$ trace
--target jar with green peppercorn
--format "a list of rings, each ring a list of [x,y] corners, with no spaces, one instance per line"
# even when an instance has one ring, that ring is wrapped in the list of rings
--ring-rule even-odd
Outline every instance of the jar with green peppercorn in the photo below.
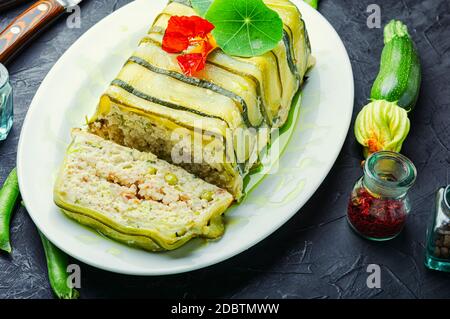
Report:
[[[435,207],[432,217],[432,221],[427,232],[426,256],[425,261],[426,268],[450,272],[450,185],[445,188],[439,189],[436,196]]]

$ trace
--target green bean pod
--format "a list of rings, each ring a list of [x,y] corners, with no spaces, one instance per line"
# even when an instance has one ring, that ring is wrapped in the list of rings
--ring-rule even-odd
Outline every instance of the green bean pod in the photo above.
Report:
[[[50,284],[55,295],[60,299],[77,299],[79,296],[79,292],[75,289],[69,286],[68,280],[69,276],[67,271],[68,263],[68,256],[63,252],[51,243],[40,231],[39,233],[44,249],[47,261],[48,273]]]
[[[13,210],[14,210],[15,204],[20,194],[16,168],[14,168],[7,178],[3,186],[0,190],[0,250],[10,253],[12,249],[10,242],[10,222]]]

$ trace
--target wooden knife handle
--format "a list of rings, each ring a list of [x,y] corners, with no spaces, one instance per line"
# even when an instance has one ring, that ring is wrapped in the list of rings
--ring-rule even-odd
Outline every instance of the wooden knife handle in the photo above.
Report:
[[[6,63],[15,54],[27,44],[31,39],[62,14],[64,13],[65,8],[55,0],[40,0],[35,3],[18,17],[9,24],[4,31],[0,33],[0,63]]]

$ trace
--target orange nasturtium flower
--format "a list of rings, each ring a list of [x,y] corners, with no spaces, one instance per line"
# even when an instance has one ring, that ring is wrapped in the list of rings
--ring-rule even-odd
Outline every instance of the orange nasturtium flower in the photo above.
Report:
[[[182,53],[176,58],[184,74],[191,76],[205,67],[207,57],[217,46],[216,42],[211,33],[215,26],[203,18],[196,16],[172,16],[169,20],[167,29],[166,29],[162,45],[163,50],[169,53]]]

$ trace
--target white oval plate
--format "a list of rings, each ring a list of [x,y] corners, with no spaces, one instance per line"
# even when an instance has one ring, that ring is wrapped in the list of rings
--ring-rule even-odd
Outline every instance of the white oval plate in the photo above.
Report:
[[[354,98],[354,86],[351,65],[343,43],[331,25],[318,13],[300,0],[294,0],[304,16],[317,62],[304,89],[300,117],[296,124],[289,144],[281,159],[278,172],[267,176],[249,195],[241,205],[231,208],[227,215],[227,230],[222,239],[211,243],[197,238],[180,249],[172,252],[154,254],[130,248],[103,237],[65,217],[53,203],[52,189],[56,173],[70,139],[70,129],[85,124],[85,116],[93,114],[99,97],[109,83],[116,75],[152,22],[154,18],[166,5],[166,0],[137,0],[108,16],[88,31],[60,58],[41,85],[33,100],[24,123],[18,149],[18,170],[20,187],[23,199],[31,217],[43,234],[58,247],[78,260],[99,268],[118,273],[138,275],[161,275],[185,272],[215,264],[242,252],[264,239],[292,217],[314,193],[325,178],[335,161],[341,149],[350,125]]]

